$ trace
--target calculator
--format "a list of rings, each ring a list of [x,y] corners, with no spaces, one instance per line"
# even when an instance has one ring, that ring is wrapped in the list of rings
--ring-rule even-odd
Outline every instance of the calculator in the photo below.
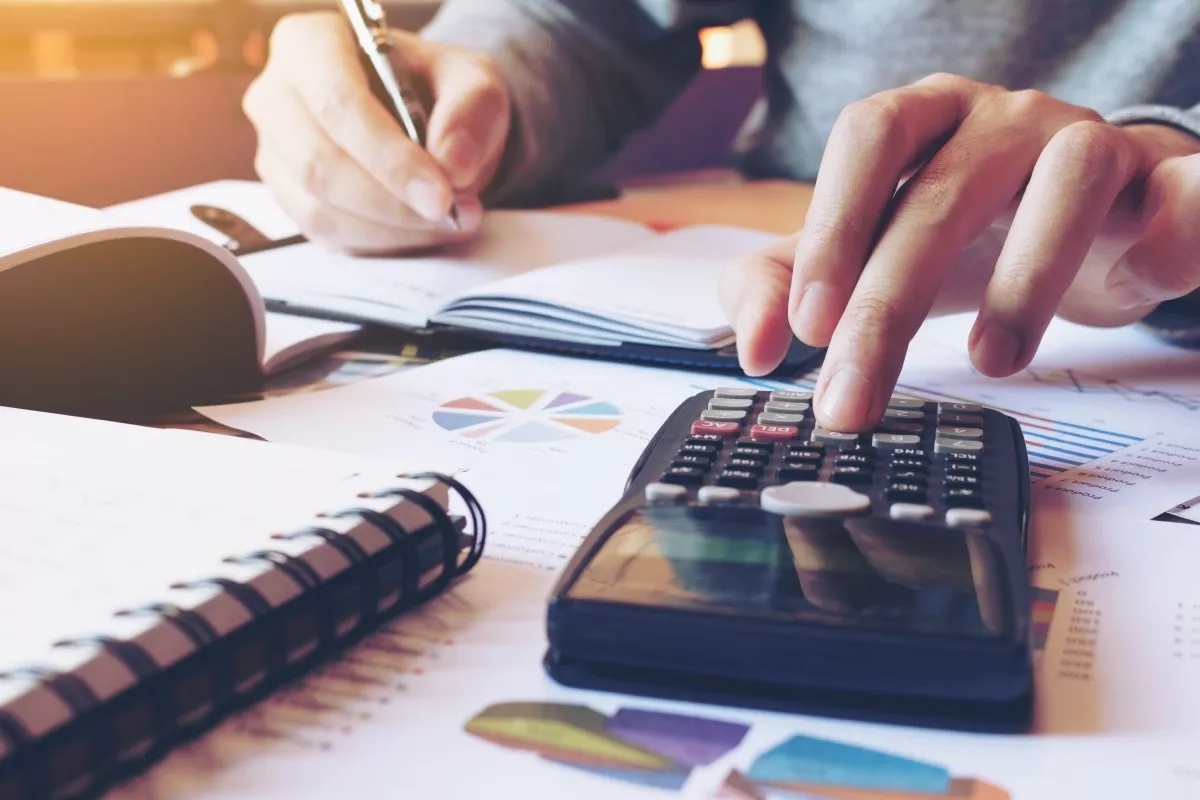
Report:
[[[1033,706],[1033,660],[1030,639],[1031,595],[1025,563],[1030,478],[1024,442],[1018,422],[1001,412],[971,403],[893,396],[880,424],[865,435],[826,430],[815,424],[809,392],[731,387],[701,393],[682,403],[656,434],[632,470],[624,496],[590,533],[560,578],[548,603],[546,669],[553,680],[577,687],[865,720],[969,730],[1014,732],[1028,728]]]

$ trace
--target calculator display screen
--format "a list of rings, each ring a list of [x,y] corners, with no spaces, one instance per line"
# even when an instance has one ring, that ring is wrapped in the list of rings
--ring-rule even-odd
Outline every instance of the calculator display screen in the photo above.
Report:
[[[868,517],[841,519],[782,518],[753,508],[711,509],[668,507],[633,511],[621,519],[568,589],[567,596],[576,599],[868,629],[972,637],[1007,635],[1010,623],[1005,588],[1005,567],[999,551],[985,534]]]

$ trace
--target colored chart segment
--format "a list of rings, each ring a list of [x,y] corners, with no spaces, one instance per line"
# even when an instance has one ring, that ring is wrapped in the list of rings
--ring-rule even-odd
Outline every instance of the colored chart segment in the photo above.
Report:
[[[461,437],[502,442],[532,444],[552,442],[583,436],[603,434],[618,427],[623,419],[623,411],[612,403],[579,393],[536,389],[508,389],[477,396],[461,397],[444,402],[433,411],[432,420],[440,427]]]
[[[716,796],[730,800],[930,800],[937,798],[960,798],[964,800],[1010,800],[1010,794],[1005,790],[981,780],[953,777],[946,767],[863,747],[805,736],[794,736],[758,756],[745,772],[731,771]]]
[[[534,752],[549,761],[614,780],[669,790],[681,790],[694,768],[710,764],[736,747],[748,732],[748,725],[641,709],[619,709],[611,718],[586,706],[537,702],[515,702],[492,705],[467,722],[467,732],[500,746]]]
[[[1035,652],[1042,652],[1045,648],[1053,618],[1059,593],[1056,589],[1032,588],[1032,647]]]

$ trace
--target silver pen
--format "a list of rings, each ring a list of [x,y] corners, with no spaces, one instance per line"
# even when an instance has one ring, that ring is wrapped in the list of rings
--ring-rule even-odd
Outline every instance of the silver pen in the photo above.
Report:
[[[384,11],[377,0],[341,0],[342,7],[351,27],[372,92],[402,127],[410,139],[419,147],[425,150],[428,115],[419,98],[408,75],[395,67],[388,54],[393,48]],[[456,231],[461,229],[457,206],[452,203],[449,213],[449,221]]]

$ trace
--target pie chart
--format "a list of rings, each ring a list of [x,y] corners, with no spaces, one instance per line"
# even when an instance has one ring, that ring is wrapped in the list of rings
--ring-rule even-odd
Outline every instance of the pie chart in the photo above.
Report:
[[[530,444],[551,442],[604,433],[620,426],[623,411],[612,403],[583,394],[557,390],[527,389],[511,389],[458,398],[441,404],[433,411],[432,418],[437,425],[457,436],[474,439]]]

